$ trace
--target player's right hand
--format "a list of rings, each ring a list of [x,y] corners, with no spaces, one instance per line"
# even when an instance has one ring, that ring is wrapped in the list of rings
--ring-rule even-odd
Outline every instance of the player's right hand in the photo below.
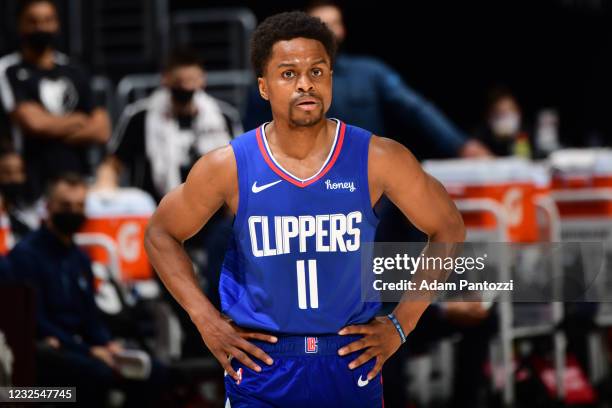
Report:
[[[204,322],[194,322],[200,333],[204,342],[209,349],[224,369],[234,380],[239,381],[239,375],[232,367],[230,363],[229,356],[237,359],[246,366],[257,372],[261,372],[261,367],[252,360],[249,356],[253,356],[269,365],[273,364],[272,358],[262,350],[246,339],[254,339],[266,341],[273,343],[277,341],[276,337],[268,334],[242,329],[222,317],[216,317],[214,318],[209,318]]]

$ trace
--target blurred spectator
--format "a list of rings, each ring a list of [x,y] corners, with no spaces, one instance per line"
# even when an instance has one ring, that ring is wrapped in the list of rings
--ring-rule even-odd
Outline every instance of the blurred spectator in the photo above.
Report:
[[[206,76],[202,61],[188,50],[177,50],[170,57],[163,71],[162,86],[147,98],[136,102],[126,107],[121,117],[108,150],[129,170],[129,184],[143,189],[159,200],[168,192],[183,182],[190,168],[200,156],[216,148],[228,144],[232,137],[231,124],[217,101],[205,92]]]
[[[135,397],[141,406],[155,397],[155,392],[145,388],[153,384],[124,381],[116,371],[116,356],[124,351],[121,343],[111,340],[111,336],[101,320],[94,299],[94,281],[89,258],[73,241],[73,236],[85,220],[84,212],[87,186],[78,174],[66,174],[57,178],[49,187],[46,198],[48,217],[40,228],[23,239],[9,254],[9,264],[16,277],[31,284],[36,291],[37,309],[38,365],[39,383],[47,386],[73,384],[79,389],[78,400],[85,406],[103,406],[106,400],[105,395],[110,388],[120,386],[128,392],[128,401]],[[157,380],[159,369],[155,364],[149,381]]]
[[[334,32],[340,49],[333,66],[333,102],[327,116],[337,117],[353,125],[359,126],[380,135],[387,136],[386,115],[390,114],[404,128],[417,129],[434,145],[439,155],[447,157],[463,156],[469,157],[490,155],[488,151],[477,141],[468,139],[438,110],[428,101],[406,85],[402,80],[399,74],[379,60],[371,57],[349,55],[342,51],[342,46],[346,33],[341,9],[332,1],[313,1],[307,9],[308,13],[321,19]],[[259,96],[259,92],[254,92],[249,95],[248,105],[244,127],[253,128],[272,119],[269,104]]]
[[[82,70],[70,62],[67,57],[55,50],[55,44],[60,28],[60,24],[56,8],[51,0],[28,0],[22,5],[18,17],[18,30],[21,41],[20,50],[0,59],[0,92],[4,108],[14,124],[14,142],[18,151],[23,152],[27,175],[27,190],[30,197],[37,198],[42,194],[47,181],[57,175],[67,171],[85,174],[89,172],[87,148],[96,143],[102,144],[107,142],[110,136],[110,121],[104,108],[95,106],[89,78]]]
[[[486,145],[496,156],[515,156],[529,158],[534,156],[533,144],[531,132],[528,132],[527,128],[522,116],[522,111],[516,98],[510,90],[501,87],[493,89],[489,94],[486,109],[486,123],[481,126],[476,132],[476,138]]]
[[[240,133],[243,129],[235,129],[217,101],[205,92],[206,74],[201,60],[191,51],[180,48],[171,54],[162,73],[162,86],[145,99],[136,102],[125,108],[109,146],[109,152],[112,156],[105,161],[104,170],[99,172],[96,185],[107,190],[110,185],[117,182],[107,170],[127,168],[129,175],[129,186],[142,188],[158,201],[168,192],[182,183],[191,167],[200,156],[216,148],[226,145],[232,139],[232,129]],[[219,305],[218,283],[220,271],[231,228],[231,220],[222,209],[208,222],[204,229],[186,243],[186,247],[194,262],[203,288],[213,304]],[[201,337],[193,325],[169,295],[167,300],[175,307],[185,333],[182,355],[202,355],[205,351],[202,347]]]
[[[13,239],[15,243],[28,233],[38,228],[40,224],[40,213],[37,203],[30,203],[26,200],[25,193],[25,188],[26,178],[25,167],[21,156],[15,151],[9,148],[0,151],[0,194],[2,201],[2,207],[9,219],[10,230]]]

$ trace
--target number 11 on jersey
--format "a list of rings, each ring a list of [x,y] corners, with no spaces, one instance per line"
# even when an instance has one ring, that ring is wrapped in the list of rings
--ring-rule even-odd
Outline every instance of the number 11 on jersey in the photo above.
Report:
[[[298,293],[298,305],[300,309],[307,309],[308,307],[306,288],[306,278],[305,261],[303,260],[296,261]],[[317,265],[316,260],[312,259],[308,261],[308,279],[310,307],[314,309],[318,308],[318,299],[317,276]]]

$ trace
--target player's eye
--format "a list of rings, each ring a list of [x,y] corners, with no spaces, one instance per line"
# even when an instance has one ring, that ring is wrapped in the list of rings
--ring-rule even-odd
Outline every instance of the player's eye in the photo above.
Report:
[[[322,76],[323,72],[320,68],[316,68],[312,70],[312,75],[316,77],[318,77]]]
[[[282,73],[282,77],[286,79],[290,79],[294,77],[295,75],[296,74],[292,71],[285,71]]]

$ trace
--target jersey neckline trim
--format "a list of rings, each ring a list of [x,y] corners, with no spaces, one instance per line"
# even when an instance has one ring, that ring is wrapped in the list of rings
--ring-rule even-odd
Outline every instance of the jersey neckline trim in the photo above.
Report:
[[[265,127],[269,122],[262,124],[256,131],[256,135],[258,146],[264,160],[275,173],[285,180],[297,186],[302,188],[312,184],[321,178],[332,168],[338,157],[342,147],[346,128],[346,124],[339,120],[331,118],[337,122],[337,126],[333,144],[325,161],[319,170],[313,175],[305,179],[298,178],[282,167],[275,159],[269,147],[265,133]]]

